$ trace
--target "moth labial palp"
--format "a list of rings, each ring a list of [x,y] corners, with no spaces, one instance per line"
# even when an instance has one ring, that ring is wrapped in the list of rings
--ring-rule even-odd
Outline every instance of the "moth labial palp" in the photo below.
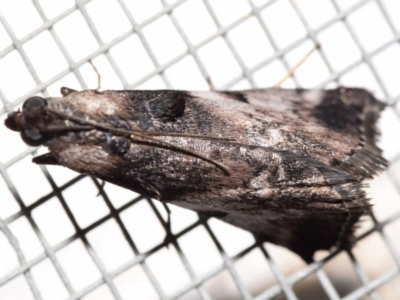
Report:
[[[28,99],[21,111],[10,113],[4,124],[9,128],[20,133],[26,143],[36,146],[41,145],[47,146],[50,152],[32,159],[39,164],[56,164],[90,175],[150,197],[196,211],[206,216],[212,216],[254,233],[258,238],[289,248],[309,263],[317,249],[349,248],[354,238],[355,226],[359,219],[370,211],[370,205],[363,189],[364,182],[383,170],[387,164],[375,142],[377,135],[376,122],[384,105],[363,89],[341,87],[336,89],[314,91],[299,89],[295,90],[275,88],[240,91],[200,92],[169,90],[76,91],[68,88],[61,88],[62,97]]]

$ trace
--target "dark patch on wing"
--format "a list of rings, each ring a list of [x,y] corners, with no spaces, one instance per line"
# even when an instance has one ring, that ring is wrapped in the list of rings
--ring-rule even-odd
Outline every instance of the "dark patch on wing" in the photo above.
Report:
[[[192,98],[191,94],[186,91],[174,90],[122,90],[117,92],[118,94],[126,99],[124,111],[125,115],[123,116],[128,120],[130,120],[136,123],[138,127],[144,130],[154,130],[156,119],[165,123],[171,123],[176,122],[179,118],[183,116],[187,101]]]
[[[191,97],[190,93],[186,91],[180,90],[120,90],[119,93],[125,93],[129,94],[131,99],[134,100],[150,100],[162,95],[174,97],[182,96]]]
[[[317,119],[330,129],[333,130],[348,133],[348,131],[353,132],[361,126],[363,129],[368,131],[367,135],[372,136],[376,133],[370,129],[375,126],[375,124],[380,112],[385,106],[385,104],[379,101],[368,92],[366,90],[354,88],[340,88],[333,90],[328,90],[324,92],[324,98],[318,106],[316,106],[313,114]]]
[[[381,155],[381,150],[376,146],[375,142],[377,134],[376,126],[376,122],[382,109],[384,108],[385,104],[381,103],[365,90],[359,89],[337,88],[339,89],[325,91],[325,96],[321,103],[315,107],[313,114],[321,123],[329,129],[339,132],[344,136],[354,140],[355,144],[348,159],[340,163],[334,162],[341,169],[356,176],[360,180],[363,178],[371,178],[389,164]]]
[[[188,96],[186,93],[174,92],[176,93],[162,93],[153,99],[149,100],[149,108],[151,112],[155,117],[169,120],[177,118],[182,116],[184,112],[185,108],[185,103]]]
[[[350,97],[347,96],[338,89],[334,90],[325,91],[324,97],[319,105],[315,107],[314,116],[329,129],[341,132],[348,132],[355,133],[355,132],[361,124],[361,115],[363,111],[363,106],[356,104],[359,104],[360,97],[365,96],[359,94],[358,91],[354,91]]]
[[[244,92],[236,91],[224,91],[219,93],[226,95],[228,98],[233,99],[241,102],[248,103],[249,103],[246,94]]]
[[[343,224],[346,224],[348,216],[348,212],[344,211],[345,212],[336,212],[328,217],[324,217],[316,215],[303,218],[298,222],[297,226],[293,226],[293,234],[296,238],[286,245],[285,246],[297,253],[308,263],[312,263],[313,253],[319,249],[324,249],[328,250],[338,242],[340,243],[340,248],[345,248],[349,245],[347,240],[339,240]],[[354,222],[353,221],[350,227],[351,229]],[[358,214],[359,217],[362,214]]]

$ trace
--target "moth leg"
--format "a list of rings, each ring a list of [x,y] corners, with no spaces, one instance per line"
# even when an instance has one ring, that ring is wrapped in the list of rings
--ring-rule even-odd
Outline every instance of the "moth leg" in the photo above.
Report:
[[[209,75],[206,79],[207,82],[209,86],[211,91],[216,91],[215,85],[214,84],[210,76]]]
[[[99,191],[97,195],[95,196],[98,197],[104,192],[104,188],[106,183],[105,181],[102,181],[99,187]]]
[[[274,85],[274,87],[280,87],[282,84],[284,82],[289,78],[293,76],[294,72],[307,60],[314,51],[320,49],[322,45],[318,44],[317,44],[294,66],[293,66],[283,78]]]
[[[167,213],[167,217],[166,230],[166,235],[164,239],[164,242],[166,245],[168,249],[169,244],[173,242],[173,239],[174,237],[171,230],[171,212],[167,204],[163,202],[162,203]]]
[[[101,76],[98,70],[92,61],[93,60],[88,60],[89,63],[92,67],[97,76],[97,85],[96,90],[100,90],[101,86]]]
[[[40,165],[56,165],[61,166],[61,164],[51,153],[47,153],[34,157],[32,160],[33,162]]]

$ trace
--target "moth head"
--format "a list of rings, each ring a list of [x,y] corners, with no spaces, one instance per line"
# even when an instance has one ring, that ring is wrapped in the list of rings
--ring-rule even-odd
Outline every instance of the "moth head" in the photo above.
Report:
[[[109,93],[92,90],[78,91],[69,88],[61,87],[61,97],[44,98],[39,96],[31,97],[24,102],[22,108],[8,114],[4,125],[11,130],[19,132],[23,141],[30,146],[39,146],[43,145],[49,148],[50,152],[44,155],[35,157],[33,161],[39,164],[49,164],[70,166],[64,154],[75,149],[87,148],[91,152],[87,157],[92,158],[99,154],[106,153],[117,156],[123,155],[129,150],[130,142],[131,127],[125,119],[119,116],[116,103],[112,101],[115,97]],[[70,156],[71,162],[75,158]]]
[[[25,101],[23,105],[22,110],[18,110],[9,114],[8,115],[5,121],[5,126],[14,131],[21,132],[21,136],[24,142],[31,146],[37,146],[41,145],[48,140],[48,136],[42,132],[43,120],[40,116],[44,114],[48,104],[46,99],[38,96],[34,96]]]
[[[14,112],[9,113],[5,121],[5,126],[11,130],[21,132],[21,137],[25,143],[31,146],[39,146],[54,138],[67,136],[76,137],[81,133],[96,129],[93,125],[96,119],[107,122],[110,121],[110,126],[121,127],[124,122],[118,120],[114,120],[115,103],[108,100],[109,95],[93,90],[89,90],[80,92],[66,87],[61,87],[61,93],[63,97],[45,98],[38,96],[31,97],[24,102],[22,108]],[[89,120],[85,117],[89,115]],[[112,119],[108,120],[110,115]]]

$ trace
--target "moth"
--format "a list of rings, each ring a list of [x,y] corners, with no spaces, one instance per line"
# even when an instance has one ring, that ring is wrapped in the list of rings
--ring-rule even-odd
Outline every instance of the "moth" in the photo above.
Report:
[[[286,247],[299,255],[307,262],[311,262],[316,249],[349,248],[354,238],[354,231],[359,218],[372,210],[363,188],[366,181],[388,166],[375,142],[378,134],[376,122],[384,105],[363,89],[341,87],[330,90],[281,89],[277,88],[236,91],[218,91],[200,92],[176,90],[90,90],[78,91],[64,87],[60,89],[63,97],[32,97],[24,102],[22,109],[8,115],[5,124],[9,129],[21,132],[21,137],[30,146],[47,146],[50,152],[32,159],[37,164],[61,165],[153,198],[214,217],[249,231],[262,240]]]

